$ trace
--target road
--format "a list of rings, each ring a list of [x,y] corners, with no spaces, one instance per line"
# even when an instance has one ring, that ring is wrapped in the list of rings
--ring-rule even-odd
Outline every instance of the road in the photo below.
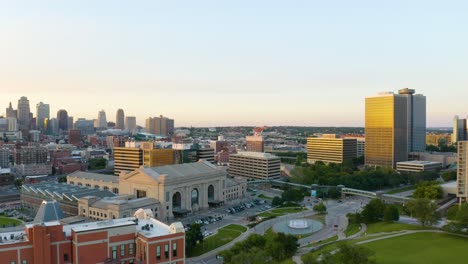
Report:
[[[341,203],[334,201],[327,201],[326,204],[328,213],[325,220],[327,224],[321,230],[309,237],[301,239],[297,242],[302,246],[308,245],[312,242],[317,242],[338,235],[343,236],[343,233],[347,226],[347,221],[346,214],[360,211],[361,208],[366,205],[369,200],[368,198],[360,197],[351,197],[346,199]],[[196,258],[187,258],[186,263],[191,264],[199,263],[210,264],[219,264],[223,261],[218,259],[215,256],[220,252],[231,247],[236,243],[243,240],[253,233],[259,234],[263,234],[276,223],[294,218],[303,218],[312,216],[316,214],[313,210],[309,210],[303,212],[281,216],[269,221],[263,222],[250,229],[234,240],[227,244]],[[235,223],[239,224],[245,224],[248,222],[245,219]],[[332,226],[337,224],[339,229],[335,230]]]

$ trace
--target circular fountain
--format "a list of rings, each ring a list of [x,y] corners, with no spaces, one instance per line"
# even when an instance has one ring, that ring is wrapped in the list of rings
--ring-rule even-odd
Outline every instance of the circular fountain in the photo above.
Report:
[[[289,220],[281,221],[273,225],[273,231],[279,233],[277,232],[281,232],[287,234],[296,235],[300,235],[311,234],[320,230],[323,228],[323,224],[320,222],[315,220],[309,219],[292,219],[294,220]]]

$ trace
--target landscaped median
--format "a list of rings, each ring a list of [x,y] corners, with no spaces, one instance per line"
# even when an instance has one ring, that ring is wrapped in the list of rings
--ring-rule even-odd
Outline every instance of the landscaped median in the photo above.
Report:
[[[196,257],[213,250],[226,244],[230,242],[248,230],[248,228],[244,226],[232,224],[221,228],[217,230],[217,233],[211,236],[205,238],[202,243],[197,244],[195,248],[194,248],[190,257]]]
[[[3,217],[0,216],[0,228],[5,228],[10,227],[17,226],[22,224],[22,222],[18,220],[13,218]]]

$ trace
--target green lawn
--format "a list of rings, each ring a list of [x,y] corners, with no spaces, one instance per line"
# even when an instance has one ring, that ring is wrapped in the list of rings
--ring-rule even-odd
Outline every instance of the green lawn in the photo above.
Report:
[[[347,228],[345,232],[346,236],[347,237],[348,237],[355,234],[359,232],[360,228],[360,224],[354,223],[350,223]]]
[[[279,214],[287,214],[300,212],[304,210],[302,207],[294,207],[290,208],[285,208],[275,209],[271,211],[272,213]]]
[[[239,225],[232,224],[219,229],[215,235],[210,236],[204,239],[204,242],[197,245],[193,251],[190,257],[194,257],[199,256],[205,253],[215,249],[226,244],[230,242],[239,236],[247,230],[247,228],[243,226]]]
[[[366,232],[367,234],[371,234],[383,232],[391,232],[405,230],[417,230],[432,229],[429,227],[424,227],[417,225],[413,225],[398,223],[379,222],[377,223],[368,224]]]
[[[360,245],[371,250],[375,253],[374,259],[380,264],[436,264],[441,263],[462,264],[467,263],[468,253],[466,249],[468,246],[468,239],[452,235],[433,233],[418,233],[416,234],[406,235],[399,237],[391,238]]]
[[[0,228],[14,226],[21,225],[22,223],[22,222],[16,219],[4,217],[0,217]]]
[[[404,187],[392,190],[388,192],[385,193],[387,194],[397,194],[403,192],[412,190],[416,189],[416,186],[407,186],[405,187]]]
[[[263,194],[258,195],[258,198],[267,199],[271,200],[272,198],[273,200],[273,197],[267,196]]]

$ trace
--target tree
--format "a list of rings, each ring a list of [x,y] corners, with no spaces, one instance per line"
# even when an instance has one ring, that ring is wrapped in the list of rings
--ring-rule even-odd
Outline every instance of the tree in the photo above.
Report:
[[[397,221],[399,220],[399,216],[400,217],[398,208],[392,205],[388,206],[386,206],[383,216],[383,220],[388,222]]]
[[[280,197],[276,196],[272,199],[272,206],[277,206],[282,205],[283,201]]]
[[[375,261],[368,258],[373,254],[373,252],[365,248],[354,245],[352,245],[345,243],[343,243],[338,246],[338,251],[335,255],[326,254],[322,256],[322,261],[319,263],[330,263],[351,264],[368,264],[375,263]]]
[[[449,171],[442,173],[441,177],[447,182],[448,181],[452,181],[457,179],[457,172],[453,170],[451,171]]]
[[[362,217],[365,222],[368,223],[379,221],[383,217],[385,208],[385,204],[379,199],[372,199],[364,208],[361,214]]]
[[[296,237],[292,235],[287,235],[283,233],[277,233],[273,240],[267,244],[266,249],[267,255],[272,256],[274,260],[280,261],[287,258],[291,258],[297,250],[298,246]]]
[[[468,205],[467,203],[463,203],[459,208],[456,214],[455,219],[457,222],[463,225],[468,225]]]
[[[431,225],[437,222],[441,218],[437,211],[437,205],[427,198],[419,198],[415,199],[409,201],[406,206],[413,216],[417,218],[420,222],[422,226]]]
[[[459,206],[455,205],[451,207],[447,210],[447,212],[446,216],[448,220],[452,220],[452,221],[456,220],[456,216],[458,211],[459,211]]]
[[[186,233],[186,244],[185,246],[187,254],[190,255],[191,252],[199,242],[203,242],[203,237],[204,239],[201,229],[201,224],[197,224],[193,223],[195,224],[191,224],[189,229]]]
[[[438,199],[442,198],[443,192],[442,188],[437,182],[431,181],[424,181],[420,183],[419,183],[416,189],[413,194],[414,198],[418,198]]]
[[[322,203],[318,204],[313,207],[313,210],[321,214],[325,214],[327,210],[326,206]]]
[[[318,264],[320,263],[314,255],[310,254],[307,254],[302,257],[302,262],[305,264]]]

